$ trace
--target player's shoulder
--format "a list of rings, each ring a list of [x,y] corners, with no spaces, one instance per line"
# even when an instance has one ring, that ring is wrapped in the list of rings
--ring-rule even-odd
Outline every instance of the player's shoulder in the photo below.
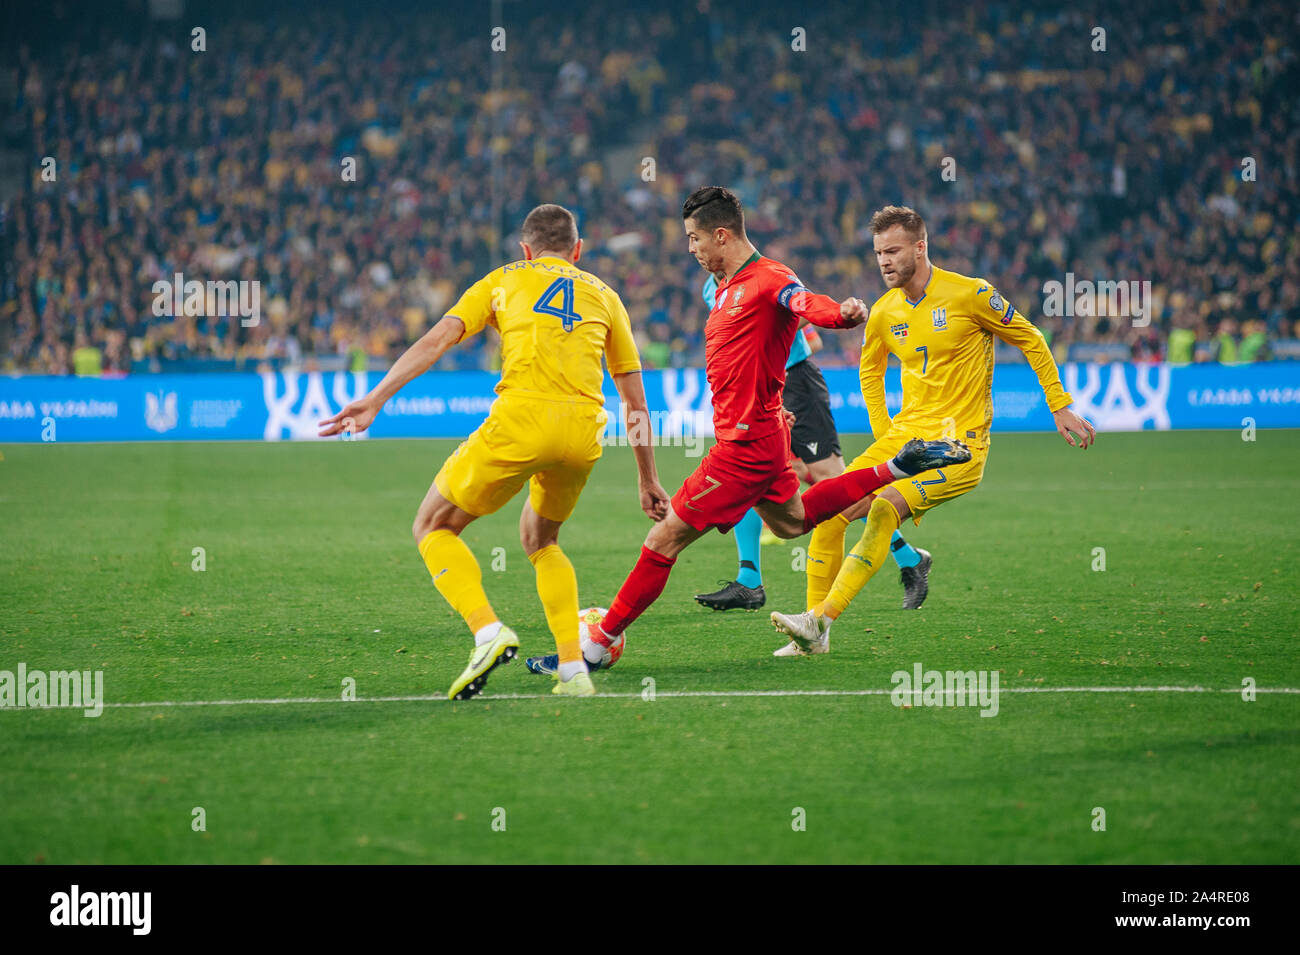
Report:
[[[997,296],[996,288],[986,278],[969,276],[953,271],[936,268],[935,273],[934,286],[937,293],[936,297],[959,300],[963,302],[977,303],[984,299]]]
[[[757,268],[757,274],[761,276],[779,289],[791,284],[802,285],[801,281],[793,269],[777,260],[762,255],[755,264]]]
[[[1004,298],[992,282],[983,277],[973,277],[954,272],[946,272],[946,280],[950,289],[949,296],[969,304],[975,312],[986,313],[991,317],[998,319],[1002,324],[1010,324],[1016,312]]]
[[[578,267],[575,265],[571,267],[576,274],[575,277],[579,278],[588,284],[599,293],[618,297],[612,287],[596,274],[587,270]]]
[[[904,303],[904,293],[901,287],[896,287],[887,290],[870,304],[871,317],[882,315],[900,308]]]
[[[485,274],[479,279],[477,284],[491,283],[492,284],[501,284],[505,277],[511,270],[524,263],[522,259],[518,262],[505,264],[497,267]]]
[[[613,313],[624,307],[620,297],[615,289],[594,273],[577,267],[573,266],[575,277],[590,289]]]
[[[953,271],[933,266],[933,277],[931,281],[931,287],[937,290],[941,289],[948,292],[973,293],[982,285],[988,285],[983,278],[969,276]]]

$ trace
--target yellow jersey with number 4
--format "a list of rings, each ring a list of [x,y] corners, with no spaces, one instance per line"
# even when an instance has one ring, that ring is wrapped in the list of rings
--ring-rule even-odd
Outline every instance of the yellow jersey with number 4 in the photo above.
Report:
[[[447,313],[465,323],[464,339],[492,324],[502,339],[502,377],[495,390],[498,394],[564,400],[585,400],[604,405],[602,355],[612,375],[635,371],[641,367],[627,312],[618,295],[597,277],[557,257],[547,256],[514,262],[498,268],[470,287]]]
[[[992,417],[993,336],[1021,349],[1035,372],[1053,413],[1073,401],[1062,387],[1056,365],[1040,331],[999,294],[987,281],[934,267],[929,282],[918,301],[908,301],[902,288],[890,289],[873,304],[865,328],[860,367],[861,386],[875,438],[880,439],[891,430],[930,440],[945,437],[960,439],[973,448],[987,448]],[[891,420],[885,404],[884,374],[890,352],[900,360],[903,397],[901,409]]]

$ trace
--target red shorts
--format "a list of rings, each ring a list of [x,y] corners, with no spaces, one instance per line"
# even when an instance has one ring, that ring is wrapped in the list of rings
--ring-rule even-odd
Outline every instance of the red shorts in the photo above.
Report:
[[[719,441],[707,453],[697,468],[685,481],[671,501],[673,509],[684,522],[700,532],[716,526],[723,534],[740,521],[751,508],[764,501],[783,503],[799,492],[800,483],[790,463],[790,438],[788,428],[784,427],[770,435],[751,441]]]

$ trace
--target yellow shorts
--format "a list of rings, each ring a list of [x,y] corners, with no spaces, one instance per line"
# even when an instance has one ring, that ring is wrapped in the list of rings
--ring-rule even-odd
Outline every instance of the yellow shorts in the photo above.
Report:
[[[589,401],[551,400],[511,395],[497,398],[483,424],[465,440],[445,462],[434,480],[439,493],[456,506],[478,517],[500,510],[528,481],[533,511],[550,520],[564,521],[572,514],[579,496],[602,450],[600,440],[607,416],[605,410]]]
[[[972,449],[972,460],[964,464],[924,472],[913,477],[898,480],[889,485],[900,493],[909,506],[914,523],[918,525],[925,512],[939,504],[972,490],[981,482],[988,453],[988,447]],[[876,441],[847,465],[846,471],[868,468],[892,459],[913,435],[890,430],[884,437]]]

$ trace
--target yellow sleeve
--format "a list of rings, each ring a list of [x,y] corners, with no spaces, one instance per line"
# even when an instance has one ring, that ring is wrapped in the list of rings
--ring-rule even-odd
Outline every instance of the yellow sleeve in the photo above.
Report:
[[[1020,349],[1035,372],[1046,397],[1049,410],[1055,412],[1072,404],[1072,396],[1063,389],[1055,361],[1039,329],[1003,298],[997,290],[983,279],[971,285],[972,295],[970,310],[977,324],[1003,341]]]
[[[453,307],[447,311],[446,315],[456,317],[464,323],[465,331],[460,340],[464,340],[481,331],[494,318],[494,290],[501,287],[501,279],[500,270],[494,270],[465,291]],[[498,297],[504,298],[504,292]]]
[[[611,323],[605,346],[605,359],[608,370],[611,375],[628,373],[641,370],[639,355],[630,325],[630,319],[624,305],[616,293],[610,292]]]
[[[869,319],[865,330],[859,370],[861,390],[869,416],[873,437],[879,441],[888,431],[892,422],[886,407],[884,378],[889,354],[882,338]]]

